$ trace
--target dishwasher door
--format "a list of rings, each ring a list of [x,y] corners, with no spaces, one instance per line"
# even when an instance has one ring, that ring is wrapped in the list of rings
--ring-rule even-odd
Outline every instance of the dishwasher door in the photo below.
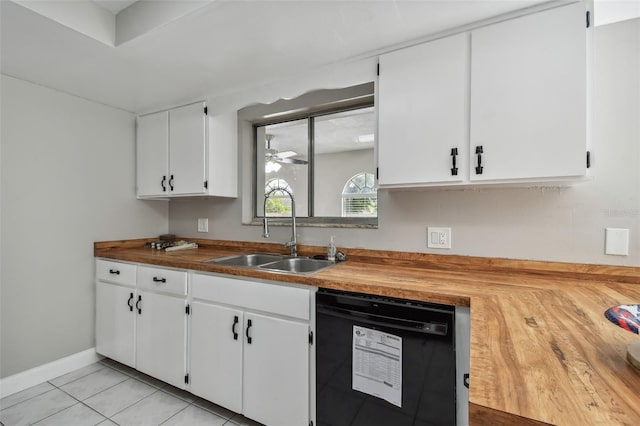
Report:
[[[454,307],[325,290],[319,290],[316,296],[316,354],[317,426],[416,426],[439,425],[452,426],[456,424],[456,360],[453,336],[454,330]],[[401,406],[397,406],[377,397],[353,389],[354,327],[362,327],[387,333],[402,338],[402,367]]]

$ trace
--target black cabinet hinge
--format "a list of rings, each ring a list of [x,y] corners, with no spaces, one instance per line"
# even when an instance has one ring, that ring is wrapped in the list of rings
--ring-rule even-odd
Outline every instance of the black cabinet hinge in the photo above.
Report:
[[[314,332],[310,331],[309,336],[309,344],[312,345],[313,345],[313,333]]]
[[[186,374],[184,380],[185,380],[185,384],[189,384],[189,374]]]
[[[207,115],[208,111],[208,109],[206,105],[204,108],[204,114]]]
[[[590,151],[587,151],[586,154],[586,167],[587,169],[591,167],[591,164]]]
[[[204,188],[207,189],[208,187],[208,181],[204,181]]]
[[[380,73],[380,65],[378,62],[377,67],[377,74],[379,77]]]
[[[186,305],[185,310],[186,315],[190,315],[190,305]]]
[[[590,11],[586,11],[586,28],[589,28],[590,26]]]

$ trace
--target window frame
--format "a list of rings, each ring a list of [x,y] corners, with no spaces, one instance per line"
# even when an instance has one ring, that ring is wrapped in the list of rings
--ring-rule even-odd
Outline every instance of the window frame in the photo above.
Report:
[[[257,169],[259,162],[264,160],[258,158],[257,136],[259,127],[283,123],[291,121],[304,119],[308,120],[309,163],[308,176],[308,217],[296,217],[297,224],[304,226],[358,227],[377,228],[378,224],[378,216],[374,217],[341,217],[313,216],[314,208],[313,204],[315,196],[314,191],[315,186],[314,123],[315,118],[337,113],[373,107],[375,111],[374,93],[361,97],[334,102],[328,105],[321,105],[314,107],[310,107],[288,113],[279,114],[271,119],[260,119],[252,121],[252,202],[253,222],[261,222],[264,216],[258,215],[258,182]],[[260,190],[264,191],[264,184]]]

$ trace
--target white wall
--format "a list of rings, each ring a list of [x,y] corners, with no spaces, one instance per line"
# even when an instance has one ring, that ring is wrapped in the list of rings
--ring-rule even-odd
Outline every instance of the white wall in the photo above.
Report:
[[[594,79],[592,140],[594,144],[594,180],[567,188],[503,188],[467,190],[379,191],[379,229],[346,229],[300,228],[299,236],[300,243],[325,245],[330,235],[336,235],[338,246],[407,251],[604,264],[640,266],[640,19],[594,28]],[[241,225],[242,200],[175,200],[170,202],[170,231],[182,236],[251,241],[261,241],[261,230],[254,226]],[[604,227],[630,228],[630,255],[625,257],[604,255]],[[428,226],[452,226],[452,250],[426,249],[426,230]],[[271,241],[283,242],[288,240],[288,229],[273,227]],[[196,233],[197,217],[209,217],[210,232],[205,234]],[[241,149],[244,167],[250,167],[249,150],[244,145]],[[241,186],[245,192],[250,188],[246,172]]]
[[[5,377],[93,347],[95,307],[93,241],[124,239],[153,236],[167,231],[168,215],[167,203],[135,200],[135,118],[132,114],[3,75],[1,79],[1,283],[1,328],[0,377]]]

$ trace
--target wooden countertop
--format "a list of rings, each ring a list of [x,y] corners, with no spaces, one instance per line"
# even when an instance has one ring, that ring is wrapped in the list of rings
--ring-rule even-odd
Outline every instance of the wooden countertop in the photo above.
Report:
[[[349,261],[311,275],[280,274],[258,270],[201,263],[206,260],[244,252],[284,252],[281,245],[208,240],[196,240],[201,247],[192,250],[165,252],[142,247],[147,239],[96,243],[94,253],[97,257],[310,285],[320,287],[414,299],[461,306],[471,306],[470,419],[472,425],[554,424],[559,425],[636,425],[640,416],[640,373],[626,361],[626,345],[640,338],[612,324],[604,318],[604,311],[613,305],[640,303],[640,268],[546,262],[345,249]],[[324,253],[324,247],[299,246],[300,256]]]

